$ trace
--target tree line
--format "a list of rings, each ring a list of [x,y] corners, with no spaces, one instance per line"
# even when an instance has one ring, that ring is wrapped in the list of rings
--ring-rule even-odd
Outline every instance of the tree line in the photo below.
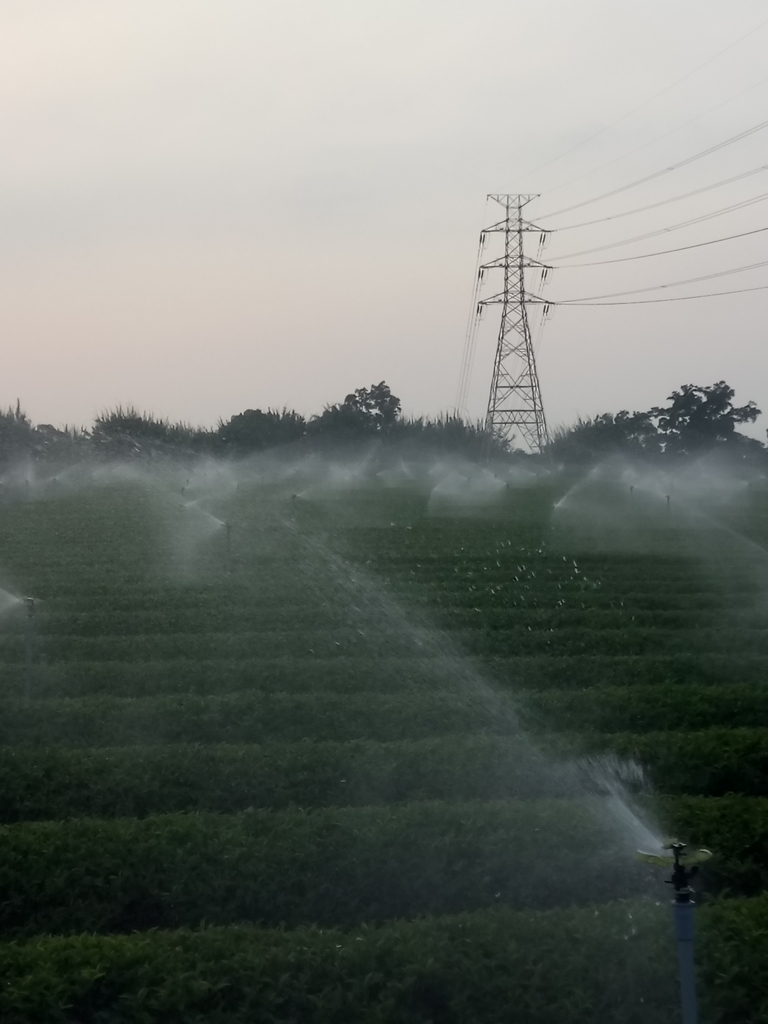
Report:
[[[352,391],[342,402],[329,405],[319,414],[308,418],[290,409],[248,409],[208,429],[160,418],[130,407],[106,411],[96,418],[91,429],[34,425],[19,404],[0,413],[0,462],[7,464],[23,458],[46,459],[120,458],[209,455],[238,457],[290,445],[310,450],[337,447],[375,439],[388,444],[461,454],[469,458],[530,457],[515,448],[515,438],[505,441],[489,433],[481,423],[473,424],[456,415],[412,418],[402,416],[401,401],[384,381]],[[664,460],[697,457],[714,449],[744,460],[768,461],[768,449],[759,441],[740,432],[737,427],[754,422],[761,413],[753,401],[736,406],[734,389],[722,381],[708,386],[686,384],[669,396],[667,405],[634,412],[603,413],[555,431],[544,453],[535,457],[556,464],[587,466],[614,456],[645,460]]]
[[[505,443],[488,435],[481,424],[472,424],[454,415],[412,418],[402,416],[401,401],[384,381],[356,389],[340,402],[326,406],[320,414],[308,418],[290,409],[248,409],[207,429],[154,416],[131,407],[108,410],[98,416],[90,429],[57,428],[49,424],[34,425],[19,404],[0,413],[0,462],[8,464],[21,459],[48,460],[99,458],[178,457],[203,455],[240,457],[280,447],[293,446],[309,450],[343,447],[373,440],[446,452],[458,452],[469,458],[483,458],[489,454],[504,455],[509,449]]]
[[[752,400],[741,406],[734,404],[735,392],[724,380],[708,386],[686,384],[669,396],[665,406],[657,406],[645,411],[606,413],[587,419],[579,419],[576,424],[556,431],[549,445],[550,457],[567,464],[593,464],[613,456],[623,456],[638,460],[670,460],[696,457],[714,451],[745,461],[768,461],[768,448],[758,440],[740,432],[737,427],[755,422],[762,412]]]

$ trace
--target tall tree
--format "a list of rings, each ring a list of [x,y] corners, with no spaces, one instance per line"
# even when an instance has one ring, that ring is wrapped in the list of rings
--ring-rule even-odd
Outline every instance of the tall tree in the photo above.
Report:
[[[368,388],[360,388],[347,395],[343,402],[326,407],[322,414],[311,421],[310,426],[311,432],[315,434],[329,433],[349,437],[370,433],[380,433],[388,430],[399,418],[401,406],[400,399],[392,393],[387,383],[383,381]]]
[[[665,407],[654,407],[649,413],[657,422],[659,432],[663,439],[666,451],[682,454],[694,454],[724,443],[740,442],[747,439],[736,431],[738,425],[754,422],[761,413],[753,400],[738,408],[733,404],[735,392],[724,380],[707,387],[687,384],[670,395],[668,400],[671,404]]]

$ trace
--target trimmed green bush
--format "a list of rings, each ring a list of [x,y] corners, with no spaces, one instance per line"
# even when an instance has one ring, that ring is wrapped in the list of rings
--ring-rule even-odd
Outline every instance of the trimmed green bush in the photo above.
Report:
[[[138,699],[103,696],[29,701],[8,699],[0,701],[0,745],[17,746],[28,744],[80,747],[190,742],[199,743],[257,743],[273,741],[373,739],[383,741],[434,736],[482,729],[507,734],[517,729],[511,710],[485,692],[429,691],[424,693],[386,694],[291,694],[248,692],[207,697],[192,694]]]
[[[292,925],[304,923],[349,924],[430,913],[450,913],[501,904],[520,909],[599,901],[644,890],[650,870],[628,854],[626,842],[597,799],[586,801],[554,801],[449,803],[423,802],[386,807],[248,812],[231,816],[206,814],[153,816],[143,819],[78,819],[4,826],[0,831],[0,933],[29,936],[37,932],[116,931],[242,921]]]
[[[363,1020],[378,1024],[498,1024],[513,1019],[535,1024],[668,1024],[680,1013],[673,934],[668,906],[645,903],[613,903],[601,907],[520,914],[503,908],[376,927],[361,925],[349,930],[306,928],[270,931],[243,925],[113,936],[40,937],[30,941],[0,944],[0,1016],[14,1024],[101,1024],[106,1020],[129,1024],[158,1020],[235,1024],[277,1020],[341,1024]],[[731,900],[697,909],[699,992],[705,1024],[763,1024],[768,1014],[763,971],[768,954],[768,897],[751,900]]]
[[[25,943],[0,944],[0,1017],[14,1024],[100,1024],[104,1021],[139,1024],[154,1020],[231,1024],[278,1021],[336,1024],[364,1021],[374,1024],[499,1024],[512,1019],[537,1024],[666,1024],[675,1016],[676,997],[673,950],[668,915],[662,907],[621,903],[594,910],[564,910],[520,915],[503,909],[375,927],[361,925],[350,931],[303,928],[293,931],[267,931],[245,926],[187,931],[155,932],[118,937],[39,938]],[[749,1010],[755,984],[740,990],[738,997],[715,990],[712,998],[727,997],[732,1005]],[[741,1024],[760,1020],[748,1012]]]
[[[600,732],[636,732],[660,730],[699,730],[714,726],[722,728],[768,727],[768,687],[759,684],[745,685],[734,684],[722,687],[681,684],[677,686],[594,687],[582,690],[567,689],[521,694],[520,701],[527,727]]]
[[[10,747],[0,749],[0,823],[91,816],[109,818],[197,810],[234,812],[256,807],[372,805],[422,799],[449,799],[534,798],[580,794],[575,779],[544,764],[524,739],[468,734],[422,740],[381,743],[371,741],[272,743],[261,745],[185,744],[86,749]]]
[[[666,793],[717,796],[732,793],[760,796],[768,792],[768,729],[754,728],[712,728],[704,731],[692,732],[673,731],[658,733],[587,736],[580,741],[583,749],[608,749],[623,757],[636,760],[646,768],[654,788]]]

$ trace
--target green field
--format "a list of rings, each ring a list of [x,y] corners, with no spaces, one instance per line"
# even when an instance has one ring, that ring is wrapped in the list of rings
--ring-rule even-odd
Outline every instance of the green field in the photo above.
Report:
[[[8,604],[0,616],[0,1020],[12,1022],[353,1021],[560,1024],[660,1024],[676,1020],[675,956],[665,877],[633,856],[640,834],[615,809],[604,780],[625,776],[632,805],[655,830],[714,850],[697,886],[700,990],[705,1024],[748,1024],[768,1019],[768,557],[768,490],[757,484],[672,497],[618,480],[535,479],[493,489],[438,489],[426,476],[386,487],[379,476],[259,479],[255,470],[208,466],[189,474],[167,469],[95,473],[92,481],[16,490],[0,503],[0,585],[10,593],[35,597],[35,616]]]

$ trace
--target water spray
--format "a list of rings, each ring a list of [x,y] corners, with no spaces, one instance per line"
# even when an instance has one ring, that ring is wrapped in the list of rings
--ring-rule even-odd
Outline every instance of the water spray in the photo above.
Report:
[[[687,852],[687,844],[675,840],[663,848],[670,853],[652,853],[637,851],[642,859],[659,866],[672,867],[672,877],[665,882],[674,888],[673,912],[676,940],[677,938],[680,976],[682,1024],[697,1024],[698,1020],[695,974],[694,949],[694,909],[693,890],[690,883],[699,871],[698,865],[711,857],[712,853],[704,848]]]
[[[34,630],[36,611],[36,603],[34,598],[26,596],[23,600],[26,610],[25,639],[25,659],[24,692],[25,699],[31,699],[33,688],[34,637]]]

